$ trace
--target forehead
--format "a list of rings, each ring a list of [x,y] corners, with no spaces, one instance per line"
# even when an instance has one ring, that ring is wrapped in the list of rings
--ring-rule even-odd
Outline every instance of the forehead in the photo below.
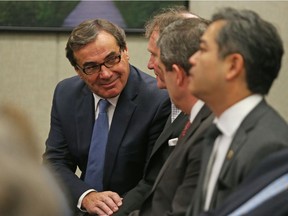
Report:
[[[159,32],[157,31],[153,31],[150,37],[149,36],[148,49],[149,51],[153,51],[158,48],[157,45],[157,41],[159,37]]]
[[[117,46],[117,42],[114,36],[107,32],[103,31],[101,31],[97,36],[94,42],[98,45],[96,46],[103,47],[108,46],[106,47],[113,46],[111,47],[116,46]]]
[[[112,52],[118,51],[118,47],[115,37],[110,34],[106,32],[102,31],[97,36],[95,40],[89,43],[80,49],[76,51],[74,51],[74,55],[78,62],[86,61],[99,61],[103,59]]]

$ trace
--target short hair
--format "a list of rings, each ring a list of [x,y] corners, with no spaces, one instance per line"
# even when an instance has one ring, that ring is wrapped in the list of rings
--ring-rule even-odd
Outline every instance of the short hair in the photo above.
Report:
[[[187,18],[180,20],[176,21],[167,26],[161,34],[157,44],[160,49],[160,58],[163,63],[168,71],[172,71],[172,65],[176,64],[182,67],[185,71],[188,76],[191,65],[188,60],[190,56],[194,54],[199,48],[200,43],[200,39],[210,22],[201,18]]]
[[[186,7],[182,6],[174,6],[176,7],[162,8],[155,13],[157,14],[145,23],[145,36],[146,38],[150,38],[150,37],[153,32],[154,31],[158,31],[160,35],[161,34],[165,27],[169,25],[171,23],[179,19],[179,18],[183,18],[183,14],[193,14],[189,12]]]
[[[73,29],[73,30],[70,36],[66,45],[66,56],[70,62],[72,66],[76,66],[77,62],[74,56],[74,51],[76,51],[80,49],[86,45],[96,40],[96,39],[100,32],[104,31],[110,34],[115,38],[117,43],[120,48],[120,50],[122,50],[126,49],[126,36],[124,30],[118,26],[107,20],[101,19],[95,19],[93,20],[87,20],[83,22]]]
[[[263,95],[268,94],[273,82],[278,75],[281,65],[281,60],[284,52],[282,40],[281,39],[276,28],[270,23],[264,20],[256,13],[250,10],[238,10],[231,8],[224,8],[212,16],[212,21],[222,20],[226,22],[220,30],[216,38],[216,42],[219,48],[219,57],[223,58],[230,54],[235,53],[241,54],[244,59],[248,88],[254,93],[258,93]]]

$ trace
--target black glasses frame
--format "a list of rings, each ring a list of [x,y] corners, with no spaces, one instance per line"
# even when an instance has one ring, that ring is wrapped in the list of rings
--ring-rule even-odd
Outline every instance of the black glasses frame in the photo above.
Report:
[[[77,64],[76,65],[81,71],[87,75],[91,75],[96,73],[100,73],[101,72],[101,68],[103,65],[107,68],[110,68],[114,66],[120,62],[121,60],[121,49],[119,54],[116,56],[111,57],[113,58],[109,58],[102,63],[84,67],[83,68],[81,67]],[[90,70],[92,71],[89,71]]]

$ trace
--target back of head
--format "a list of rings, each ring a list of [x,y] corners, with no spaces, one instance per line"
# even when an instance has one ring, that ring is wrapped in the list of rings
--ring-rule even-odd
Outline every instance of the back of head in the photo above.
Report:
[[[187,18],[185,19],[181,19],[174,22],[167,26],[162,33],[158,41],[158,45],[160,49],[160,58],[167,70],[172,70],[172,65],[175,64],[180,65],[185,71],[188,75],[189,70],[191,66],[188,60],[199,48],[200,43],[200,39],[210,22],[201,18]]]
[[[83,22],[73,29],[72,33],[71,33],[67,43],[66,46],[66,56],[70,62],[72,66],[76,67],[76,60],[74,57],[73,52],[80,49],[86,45],[96,40],[98,35],[101,31],[104,31],[110,34],[115,38],[116,42],[122,51],[127,48],[126,47],[126,36],[124,30],[118,26],[113,23],[103,19],[97,19],[93,20],[87,20]]]
[[[219,49],[219,56],[223,58],[232,53],[238,53],[242,55],[244,59],[248,87],[252,93],[267,94],[269,91],[273,82],[278,75],[281,65],[281,61],[284,50],[282,41],[276,28],[270,23],[264,20],[256,13],[250,10],[238,10],[230,8],[224,8],[212,16],[212,21],[217,21],[222,20],[226,22],[220,31],[216,39]]]
[[[0,155],[0,165],[1,173],[0,182],[1,186],[0,191],[0,216],[39,216],[68,216],[68,206],[65,200],[61,200],[58,195],[62,196],[62,194],[54,188],[53,181],[49,175],[45,176],[45,170],[40,168],[37,164],[35,164],[30,161],[12,157],[1,152]]]
[[[35,133],[34,129],[31,123],[28,118],[23,111],[12,105],[1,105],[0,110],[0,148],[2,152],[4,152],[12,157],[23,157],[31,160],[40,162],[41,157],[40,156],[40,151],[39,146],[37,143],[37,137]]]
[[[158,31],[160,35],[161,34],[165,27],[169,25],[171,23],[179,19],[179,18],[188,17],[197,17],[197,16],[191,13],[183,6],[177,6],[173,7],[167,8],[162,8],[161,10],[156,12],[156,15],[146,22],[145,27],[145,34],[146,38],[149,38],[151,35],[153,31]]]
[[[34,129],[26,114],[21,110],[14,106],[10,105],[2,105],[0,108],[0,168],[1,172],[0,181],[0,216],[20,216],[24,215],[35,216],[43,215],[41,216],[58,216],[68,215],[68,204],[60,191],[58,186],[55,180],[47,170],[41,166],[40,161],[41,155],[39,151]]]

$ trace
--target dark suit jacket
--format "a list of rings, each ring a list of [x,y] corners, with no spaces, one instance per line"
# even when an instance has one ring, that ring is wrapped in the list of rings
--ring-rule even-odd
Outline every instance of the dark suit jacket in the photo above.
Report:
[[[211,208],[213,209],[222,204],[224,199],[228,197],[233,192],[256,165],[267,156],[274,152],[275,152],[288,146],[288,126],[284,119],[272,108],[263,100],[248,114],[241,124],[237,131],[229,149],[219,176],[212,199]],[[191,215],[198,216],[203,209],[202,197],[203,183],[204,176],[211,151],[213,146],[209,146],[204,143],[205,148],[203,154],[203,165],[199,180],[199,186],[197,189],[197,195],[194,203],[189,209],[187,215]]]
[[[264,188],[272,182],[283,175],[288,173],[288,149],[285,149],[272,154],[263,160],[251,173],[243,182],[236,191],[229,196],[222,205],[212,212],[202,213],[201,216],[225,216],[231,213],[237,209],[243,204],[250,199],[256,194],[260,192]],[[248,216],[286,216],[288,215],[288,189],[287,191],[282,192],[262,203],[257,207],[246,214]]]
[[[170,100],[166,91],[157,89],[156,79],[130,65],[130,74],[126,85],[119,97],[110,128],[106,153],[106,159],[103,178],[104,190],[109,190],[114,191],[121,195],[133,188],[143,176],[143,170],[155,142],[162,131],[170,112]],[[43,158],[48,161],[60,176],[66,186],[71,193],[73,204],[75,207],[81,194],[91,188],[83,182],[85,174],[93,125],[95,118],[95,112],[93,95],[84,82],[77,76],[61,81],[57,86],[54,94],[53,103],[51,114],[51,126],[49,135],[46,144],[46,151]],[[74,173],[77,167],[77,165],[82,172],[80,180]]]
[[[202,139],[206,130],[211,124],[214,117],[209,109],[205,105],[200,111],[192,123],[185,136],[179,140],[174,150],[168,158],[160,171],[155,183],[149,196],[145,201],[140,211],[139,215],[143,216],[166,215],[178,215],[176,216],[184,215],[193,196],[195,191],[200,170],[202,146],[196,141]]]
[[[122,216],[127,215],[134,210],[139,209],[143,203],[145,199],[151,190],[153,185],[160,170],[162,166],[171,152],[175,148],[168,145],[168,140],[175,138],[179,136],[185,124],[189,120],[188,116],[181,112],[175,120],[171,124],[171,118],[168,118],[166,125],[163,131],[157,140],[152,151],[151,155],[146,167],[143,177],[137,185],[124,196],[123,203],[119,210],[112,216]]]

